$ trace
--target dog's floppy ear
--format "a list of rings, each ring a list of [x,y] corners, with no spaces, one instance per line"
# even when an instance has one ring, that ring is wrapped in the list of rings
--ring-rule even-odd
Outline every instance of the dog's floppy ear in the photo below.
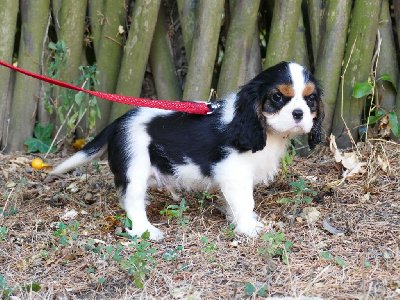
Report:
[[[325,115],[321,98],[322,94],[322,90],[318,88],[317,97],[317,110],[316,112],[317,114],[313,121],[313,125],[308,135],[308,142],[310,149],[314,149],[316,145],[322,142],[322,123]]]
[[[266,144],[267,135],[266,132],[266,119],[262,112],[262,99],[260,99],[258,91],[242,87],[242,89],[237,95],[235,106],[235,111],[233,119],[228,126],[228,142],[233,146],[243,151],[252,150],[253,153],[264,148]]]

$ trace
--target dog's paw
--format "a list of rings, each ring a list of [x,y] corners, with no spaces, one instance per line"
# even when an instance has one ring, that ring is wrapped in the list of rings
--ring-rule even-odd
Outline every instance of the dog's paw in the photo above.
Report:
[[[235,232],[240,233],[242,233],[250,237],[256,237],[260,234],[263,229],[264,225],[260,222],[253,218],[245,221],[239,222],[237,223],[235,228]]]
[[[132,227],[132,229],[126,228],[127,233],[132,236],[136,236],[140,237],[146,230],[149,231],[150,235],[150,239],[153,240],[158,241],[163,239],[164,237],[163,232],[154,226],[150,224],[146,225],[148,226]]]

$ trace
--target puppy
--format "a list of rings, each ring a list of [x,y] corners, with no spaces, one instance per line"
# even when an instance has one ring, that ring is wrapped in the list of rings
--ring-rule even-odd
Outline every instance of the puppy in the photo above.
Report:
[[[54,169],[52,174],[59,174],[97,159],[108,150],[109,165],[115,177],[115,184],[119,192],[121,204],[132,221],[132,228],[127,230],[130,235],[140,235],[148,229],[151,239],[158,240],[163,239],[163,233],[150,223],[146,215],[145,204],[147,186],[159,185],[171,190],[200,190],[221,189],[227,202],[228,212],[235,225],[235,231],[254,237],[263,229],[254,212],[253,185],[262,182],[267,183],[272,180],[278,169],[281,159],[292,136],[307,133],[310,148],[321,142],[321,125],[324,114],[320,96],[321,90],[313,76],[301,66],[294,63],[282,62],[262,72],[241,88],[239,92],[215,103],[216,109],[212,115],[198,115],[148,108],[138,108],[130,111],[116,120],[106,128],[80,151]]]

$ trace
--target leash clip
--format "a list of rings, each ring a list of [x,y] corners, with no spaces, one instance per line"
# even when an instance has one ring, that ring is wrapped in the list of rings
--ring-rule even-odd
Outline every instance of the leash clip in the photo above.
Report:
[[[214,113],[214,111],[220,107],[220,104],[216,102],[211,102],[206,104],[209,110],[209,112],[207,112],[207,115],[210,115]]]

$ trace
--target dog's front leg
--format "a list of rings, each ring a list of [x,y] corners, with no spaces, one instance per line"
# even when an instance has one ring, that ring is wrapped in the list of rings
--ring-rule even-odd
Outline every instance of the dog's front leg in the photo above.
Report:
[[[251,180],[231,181],[223,181],[220,185],[228,205],[228,214],[233,218],[233,222],[235,225],[235,231],[239,233],[243,233],[251,237],[256,237],[263,228],[263,224],[256,219],[256,215],[254,211],[253,184]]]

